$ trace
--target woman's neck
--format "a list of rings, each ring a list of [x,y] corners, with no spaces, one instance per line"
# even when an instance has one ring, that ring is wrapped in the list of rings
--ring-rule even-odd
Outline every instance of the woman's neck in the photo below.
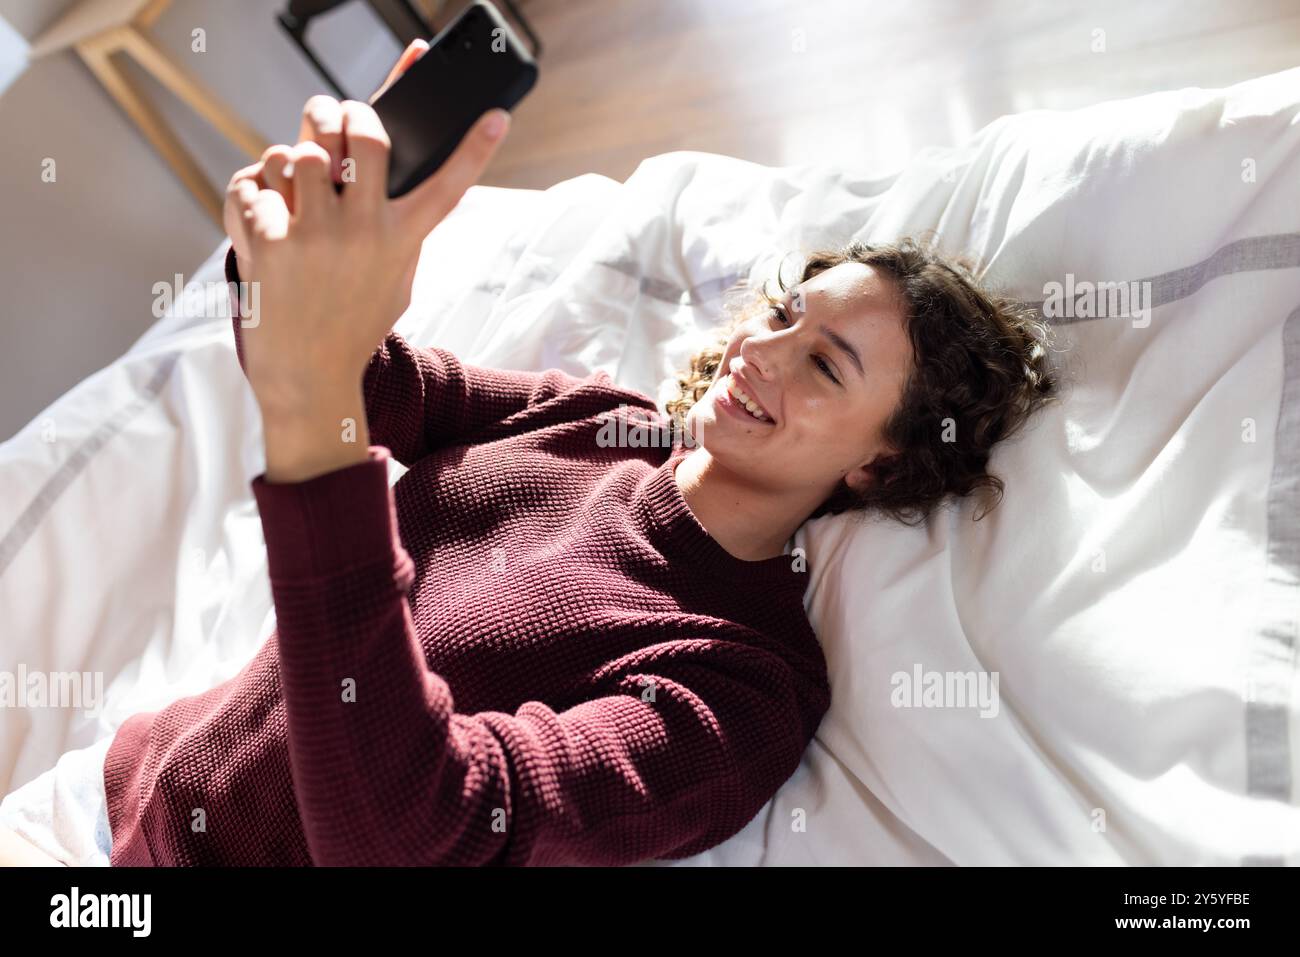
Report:
[[[675,481],[692,513],[709,534],[731,555],[745,561],[759,561],[784,554],[786,544],[816,506],[793,501],[787,492],[762,489],[719,464],[704,447],[698,447],[683,457],[674,470]]]

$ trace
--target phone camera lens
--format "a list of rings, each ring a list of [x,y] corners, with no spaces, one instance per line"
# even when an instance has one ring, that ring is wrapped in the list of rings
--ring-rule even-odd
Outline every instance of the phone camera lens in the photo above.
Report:
[[[465,39],[462,44],[463,49],[468,50],[472,48],[472,40],[468,39]]]

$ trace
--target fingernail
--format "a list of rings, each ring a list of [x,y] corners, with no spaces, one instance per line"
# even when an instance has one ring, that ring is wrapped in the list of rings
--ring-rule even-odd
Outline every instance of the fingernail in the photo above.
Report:
[[[494,109],[488,113],[488,118],[484,121],[483,132],[489,140],[497,140],[505,131],[507,119],[507,115],[505,111],[500,109]]]

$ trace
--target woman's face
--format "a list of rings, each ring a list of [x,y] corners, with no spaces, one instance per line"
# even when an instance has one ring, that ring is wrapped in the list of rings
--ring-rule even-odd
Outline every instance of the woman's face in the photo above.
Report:
[[[856,488],[868,478],[862,470],[877,455],[889,454],[880,432],[898,404],[913,359],[903,308],[891,278],[869,266],[848,262],[825,270],[788,292],[775,309],[749,319],[732,336],[713,384],[688,415],[687,424],[697,444],[706,448],[717,464],[770,491],[815,497],[812,511],[845,478]],[[734,385],[771,415],[760,420],[731,399],[728,387]]]

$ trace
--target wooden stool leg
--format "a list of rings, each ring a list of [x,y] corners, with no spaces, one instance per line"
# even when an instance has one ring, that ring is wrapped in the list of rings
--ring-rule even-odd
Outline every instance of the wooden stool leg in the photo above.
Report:
[[[187,68],[177,61],[148,36],[134,29],[127,28],[118,36],[122,49],[128,53],[166,88],[183,101],[253,160],[258,160],[270,144],[194,76]]]
[[[133,121],[208,213],[219,229],[223,228],[223,197],[215,190],[193,158],[174,134],[164,119],[136,86],[110,59],[115,45],[96,42],[86,42],[76,46],[79,54],[104,87]]]

